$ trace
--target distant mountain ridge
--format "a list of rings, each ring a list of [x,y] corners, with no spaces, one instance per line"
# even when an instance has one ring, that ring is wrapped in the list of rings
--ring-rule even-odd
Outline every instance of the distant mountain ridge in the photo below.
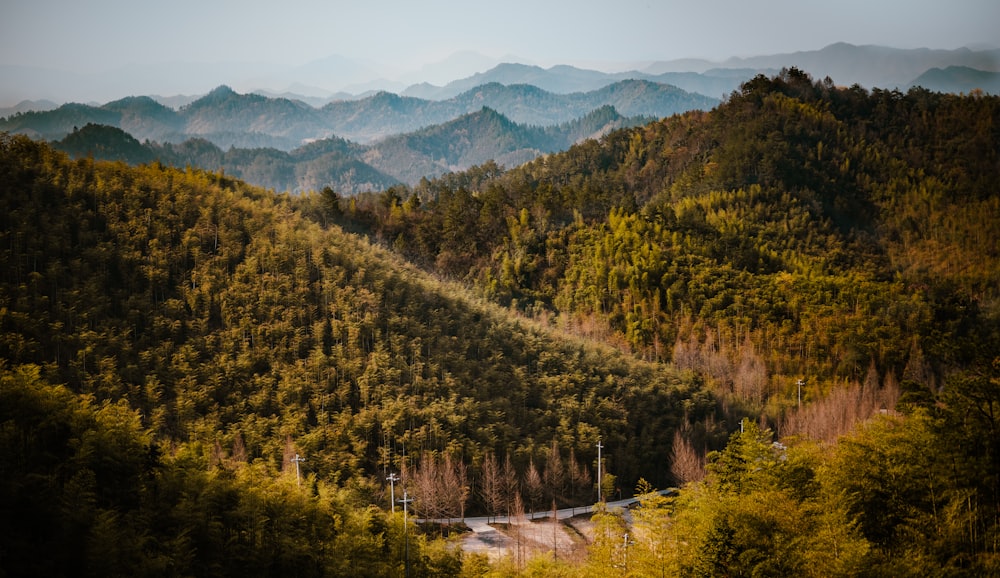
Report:
[[[273,148],[222,148],[200,136],[180,143],[142,143],[124,130],[115,126],[88,124],[54,143],[55,147],[77,158],[87,156],[136,164],[155,161],[179,167],[193,166],[212,171],[218,170],[256,185],[280,191],[318,191],[328,186],[343,194],[385,189],[396,184],[414,185],[425,177],[431,178],[494,161],[502,166],[514,167],[544,154],[564,150],[583,139],[599,137],[615,129],[640,125],[654,119],[640,116],[623,117],[612,106],[603,106],[578,119],[556,126],[540,127],[516,123],[487,106],[445,123],[384,139],[371,145],[361,145],[336,137],[318,140],[287,152]]]
[[[962,66],[951,66],[944,68],[932,68],[913,81],[910,86],[920,86],[936,92],[947,92],[970,93],[977,89],[990,94],[1000,94],[1000,72],[984,71]]]
[[[835,43],[820,50],[798,52],[789,54],[728,59],[725,63],[725,67],[776,68],[795,66],[817,78],[831,77],[843,85],[859,84],[867,88],[905,88],[912,85],[914,80],[931,68],[954,66],[964,66],[985,71],[1000,72],[1000,49],[976,51],[964,48],[954,50],[902,49],[870,45],[858,46],[846,43]],[[957,92],[949,87],[941,92]]]
[[[724,97],[738,88],[740,84],[758,74],[773,74],[779,69],[712,69],[701,72],[667,72],[653,74],[637,71],[611,73],[582,69],[566,65],[558,65],[547,69],[532,65],[503,63],[487,71],[437,87],[426,83],[410,86],[401,95],[437,100],[449,99],[480,86],[489,84],[512,85],[532,85],[554,94],[566,94],[599,90],[616,83],[626,81],[644,81],[672,85],[689,92],[716,98]]]
[[[28,134],[34,138],[58,141],[85,124],[100,124],[118,127],[140,140],[177,143],[193,137],[205,138],[222,148],[236,147],[247,148],[269,147],[289,151],[313,140],[338,136],[357,142],[366,143],[440,124],[488,106],[516,123],[549,126],[569,122],[604,106],[611,106],[626,116],[664,117],[694,109],[708,110],[717,104],[717,100],[684,91],[673,86],[646,81],[625,80],[594,91],[556,95],[528,85],[504,86],[496,83],[479,87],[447,100],[435,101],[381,92],[362,99],[332,102],[318,109],[301,101],[284,98],[271,98],[258,94],[240,94],[227,86],[218,87],[206,95],[176,110],[163,105],[148,97],[128,97],[99,106],[68,104],[50,111],[17,114],[0,121],[0,131]]]
[[[428,64],[420,70],[393,74],[378,70],[372,63],[334,55],[300,66],[282,67],[266,63],[229,62],[219,63],[146,63],[90,75],[22,66],[0,65],[0,104],[42,99],[65,102],[105,102],[123,94],[197,94],[222,83],[245,91],[300,100],[319,107],[334,99],[351,100],[381,91],[434,100],[448,99],[483,83],[533,84],[551,92],[564,93],[594,90],[623,79],[646,80],[673,84],[685,90],[716,98],[727,94],[758,72],[771,76],[782,68],[796,67],[818,78],[830,77],[845,85],[858,84],[866,88],[906,88],[928,69],[961,66],[987,72],[1000,72],[1000,49],[900,49],[875,45],[856,45],[840,42],[816,50],[733,58],[722,61],[688,58],[653,62],[639,69],[612,73],[561,65],[546,69],[532,65],[501,61],[470,53],[459,53],[442,62]],[[190,102],[189,97],[165,97],[156,99],[170,106]]]

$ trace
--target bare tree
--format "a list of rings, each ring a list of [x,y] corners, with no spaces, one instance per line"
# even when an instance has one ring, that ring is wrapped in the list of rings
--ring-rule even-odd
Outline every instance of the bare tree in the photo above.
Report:
[[[672,360],[675,366],[680,369],[685,370],[697,370],[702,368],[702,362],[700,356],[700,345],[693,331],[688,334],[686,341],[681,332],[679,332],[673,349]]]
[[[526,549],[525,538],[523,534],[523,530],[527,522],[523,503],[519,492],[514,497],[512,504],[512,513],[508,518],[511,531],[514,534],[516,546],[516,561],[519,572],[524,568]]]
[[[554,561],[558,559],[558,548],[560,524],[558,518],[558,508],[555,500],[553,500],[551,507],[552,538],[553,556]]]
[[[759,403],[764,401],[767,391],[767,369],[764,360],[755,352],[753,344],[747,339],[740,348],[740,361],[734,379],[734,389],[737,396],[744,400]]]
[[[814,400],[800,408],[792,408],[783,420],[780,430],[782,437],[802,436],[832,444],[841,436],[850,432],[858,422],[864,421],[881,412],[894,411],[899,395],[899,387],[892,374],[887,375],[881,387],[879,387],[877,371],[872,367],[868,372],[864,384],[855,383],[849,386],[835,388],[824,397]]]
[[[425,517],[433,519],[458,518],[464,517],[464,509],[469,492],[467,469],[464,463],[446,454],[440,458],[428,452],[422,455],[420,461],[407,482],[412,491],[415,504]]]
[[[553,440],[547,460],[543,478],[550,497],[554,500],[557,500],[563,496],[566,477],[566,473],[562,461],[557,441]]]
[[[213,446],[209,461],[209,471],[218,467],[222,467],[227,460],[220,441],[216,439]]]
[[[444,458],[438,469],[439,482],[443,511],[447,518],[464,518],[464,510],[469,492],[467,469],[466,465],[459,459],[455,459],[449,454],[445,454]]]
[[[730,383],[733,378],[733,367],[727,354],[727,350],[724,343],[716,344],[716,333],[710,329],[707,329],[705,339],[700,349],[699,359],[702,366],[700,370],[711,376],[717,383],[724,384]],[[720,331],[719,335],[721,338],[722,334]]]
[[[503,481],[501,475],[501,471],[495,455],[491,452],[485,456],[481,470],[480,475],[479,493],[488,512],[493,516],[497,516],[503,507],[504,501]]]
[[[513,509],[515,497],[520,501],[520,488],[518,482],[517,474],[511,460],[510,454],[507,452],[501,472],[501,481],[503,500],[509,517]]]
[[[293,461],[297,451],[290,435],[287,435],[285,439],[283,450],[282,471],[286,473],[290,472],[294,473],[295,469],[295,462]]]
[[[543,497],[545,488],[541,477],[532,459],[531,459],[527,470],[524,477],[524,486],[528,499],[528,508],[532,511],[540,504]]]
[[[690,482],[702,480],[705,475],[705,460],[694,448],[689,439],[679,429],[674,431],[671,453],[671,472],[677,483],[682,485]]]
[[[571,492],[571,498],[575,500],[580,496],[585,494],[589,495],[592,483],[592,479],[589,470],[576,460],[575,450],[571,447],[567,467],[567,472],[570,478]]]
[[[231,452],[231,459],[234,464],[240,465],[247,462],[247,451],[243,437],[240,432],[237,432],[233,444]]]
[[[414,505],[425,518],[437,519],[446,517],[445,512],[446,508],[441,489],[439,465],[434,456],[430,452],[425,452],[405,482],[408,487],[414,501]]]

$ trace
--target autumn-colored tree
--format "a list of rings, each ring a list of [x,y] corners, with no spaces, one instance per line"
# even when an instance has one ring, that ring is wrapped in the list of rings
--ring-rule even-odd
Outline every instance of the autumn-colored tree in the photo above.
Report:
[[[559,500],[563,498],[567,475],[562,460],[561,454],[556,440],[552,441],[547,457],[543,477],[547,496],[552,500]]]
[[[693,446],[691,442],[684,434],[680,428],[674,432],[671,454],[671,471],[677,484],[682,485],[699,481],[705,477],[705,466],[704,459],[701,455]]]
[[[488,453],[484,458],[480,471],[478,490],[481,498],[487,510],[487,515],[497,516],[503,511],[504,503],[504,498],[503,483],[500,466],[496,459],[495,453]]]
[[[527,498],[527,506],[532,513],[540,504],[546,493],[547,487],[534,463],[533,459],[530,459],[524,478],[522,486]]]

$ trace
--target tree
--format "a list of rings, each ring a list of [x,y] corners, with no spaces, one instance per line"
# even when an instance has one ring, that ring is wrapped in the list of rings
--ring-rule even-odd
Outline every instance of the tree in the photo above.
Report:
[[[540,504],[546,492],[546,486],[533,461],[533,459],[529,459],[529,464],[524,476],[523,486],[528,498],[528,509],[533,512]]]
[[[671,471],[677,484],[682,485],[692,482],[700,481],[705,475],[705,465],[704,460],[694,448],[689,439],[683,435],[681,429],[676,429],[674,435],[671,450]]]
[[[856,574],[865,562],[867,543],[852,527],[849,516],[834,488],[822,485],[817,479],[817,470],[824,454],[808,444],[788,448],[771,442],[771,433],[744,419],[740,431],[733,434],[725,449],[710,454],[705,481],[684,485],[671,513],[670,540],[649,545],[649,550],[663,553],[663,560],[680,575],[842,576]],[[659,523],[653,513],[644,523]]]
[[[504,505],[503,481],[501,475],[500,467],[493,452],[488,452],[484,458],[480,475],[479,493],[489,515],[496,516],[500,513]]]
[[[321,195],[321,200],[325,215],[334,222],[336,222],[343,217],[344,212],[341,203],[340,195],[329,186],[325,186],[322,190]]]
[[[575,454],[575,450],[571,448],[567,465],[567,470],[571,483],[571,499],[576,500],[583,496],[590,498],[592,490],[592,479],[590,473],[582,464],[577,461]]]
[[[445,454],[440,470],[440,482],[442,494],[446,499],[446,507],[445,512],[449,518],[457,517],[464,519],[465,507],[469,494],[467,467],[462,461],[454,458],[449,454]]]
[[[543,477],[547,494],[552,500],[557,500],[562,498],[566,481],[566,472],[562,460],[557,441],[553,439],[546,463]]]
[[[433,520],[443,519],[448,515],[450,497],[444,493],[440,464],[437,458],[429,452],[424,452],[410,476],[404,475],[404,482],[408,487],[414,502],[415,509],[419,511],[423,517]]]
[[[647,576],[674,576],[680,574],[676,563],[679,550],[682,546],[683,537],[675,532],[672,518],[674,497],[663,496],[644,480],[640,480],[635,490],[641,507],[632,510],[633,521],[632,528],[632,535],[635,542],[635,546],[630,557],[630,565],[637,574]]]
[[[515,499],[523,504],[521,497],[521,492],[516,471],[513,465],[509,451],[505,457],[501,471],[501,475],[502,493],[507,515],[510,516],[513,510]]]
[[[724,492],[743,493],[759,487],[767,487],[773,484],[780,473],[780,466],[785,448],[774,443],[771,430],[761,430],[754,422],[744,418],[739,432],[733,433],[724,451],[710,452],[707,457],[706,469],[712,483]]]
[[[453,459],[449,454],[439,457],[429,452],[424,452],[410,481],[415,505],[427,519],[441,519],[462,518],[469,491],[466,466],[461,461]]]
[[[620,510],[612,511],[607,510],[603,505],[599,505],[592,516],[592,521],[594,525],[594,538],[588,549],[588,565],[591,575],[598,576],[623,576],[624,565],[626,553],[623,545],[627,543],[628,528]]]

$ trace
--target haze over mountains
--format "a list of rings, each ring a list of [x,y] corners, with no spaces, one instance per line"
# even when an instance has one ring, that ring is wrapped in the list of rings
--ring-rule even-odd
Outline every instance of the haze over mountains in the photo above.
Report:
[[[448,98],[485,82],[530,83],[552,92],[563,93],[592,90],[624,78],[644,79],[667,83],[716,98],[728,92],[717,89],[734,86],[717,80],[735,74],[745,81],[747,72],[770,72],[794,66],[818,78],[830,77],[845,85],[860,84],[867,88],[906,88],[928,69],[962,66],[989,73],[1000,73],[1000,52],[997,48],[944,50],[928,49],[899,49],[880,46],[836,43],[817,50],[728,59],[720,62],[696,59],[606,65],[604,72],[557,65],[546,70],[516,56],[494,59],[472,52],[461,52],[415,71],[385,70],[372,63],[335,55],[292,68],[258,62],[221,62],[212,64],[176,62],[135,64],[98,73],[84,74],[26,66],[0,66],[0,105],[11,107],[24,100],[48,99],[57,102],[106,102],[129,95],[200,95],[223,83],[241,92],[262,91],[270,95],[292,95],[321,102],[383,90],[411,96]],[[524,75],[502,81],[496,75],[508,75],[518,67]],[[702,90],[695,88],[695,81],[706,82]],[[655,78],[673,72],[674,78]]]
[[[636,125],[694,109],[709,110],[720,101],[666,84],[642,80],[623,80],[589,92],[554,94],[530,85],[487,83],[446,100],[428,100],[382,92],[357,100],[337,100],[317,109],[299,100],[238,93],[224,85],[175,111],[150,97],[129,97],[98,106],[70,103],[49,111],[17,113],[0,122],[0,130],[51,141],[74,156],[121,160],[134,164],[156,160],[177,166],[188,165],[225,172],[260,186],[282,190],[319,190],[329,185],[346,194],[382,189],[399,183],[414,184],[424,177],[431,178],[493,160],[511,168],[544,154],[560,151],[583,139],[599,137],[613,129]]]
[[[53,100],[23,101],[0,112],[0,130],[51,141],[72,155],[140,162],[152,160],[224,171],[258,185],[279,190],[318,190],[328,185],[349,194],[432,178],[492,160],[510,167],[620,128],[692,110],[710,110],[756,75],[772,76],[783,68],[794,67],[818,79],[830,78],[837,84],[905,90],[917,85],[939,92],[1000,92],[1000,49],[910,50],[836,43],[820,50],[732,59],[719,63],[693,59],[648,63],[623,72],[606,72],[563,65],[547,68],[509,61],[446,83],[421,82],[408,85],[379,78],[366,63],[334,56],[294,69],[239,66],[217,69],[203,64],[186,70],[188,78],[232,78],[250,86],[288,86],[288,91],[261,90],[244,93],[222,84],[203,95],[129,96],[99,104],[57,104]],[[462,53],[447,61],[422,69],[423,78],[440,79],[450,71],[485,66],[488,60],[473,53]],[[20,89],[46,95],[45,82],[59,79],[29,68],[2,69],[9,78],[21,78]],[[158,66],[127,69],[135,86],[157,77]],[[86,78],[109,90],[122,89],[124,81],[113,76]],[[330,93],[336,87],[351,89],[392,88],[359,94]],[[367,77],[370,82],[346,84]]]
[[[180,143],[142,143],[120,128],[102,124],[88,124],[53,145],[76,158],[91,156],[97,159],[118,160],[133,164],[157,161],[177,167],[189,166],[218,170],[256,185],[280,191],[317,191],[329,186],[344,194],[386,189],[399,183],[413,185],[425,177],[432,178],[492,161],[508,167],[520,165],[543,154],[561,151],[582,140],[601,136],[615,129],[636,126],[651,121],[650,117],[623,117],[611,106],[604,106],[576,120],[558,125],[542,127],[519,124],[487,107],[447,122],[412,132],[389,137],[369,145],[361,145],[336,137],[318,140],[289,151],[272,148],[223,148],[203,138],[193,138]]]
[[[221,146],[265,146],[289,150],[309,141],[334,135],[363,143],[445,122],[485,107],[493,108],[515,122],[541,126],[551,126],[579,118],[603,106],[612,105],[623,115],[663,117],[693,109],[709,109],[719,101],[702,95],[689,93],[670,85],[638,80],[624,80],[587,93],[554,94],[529,85],[484,84],[447,100],[427,100],[381,92],[356,100],[337,100],[317,109],[299,100],[238,93],[227,86],[222,86],[176,111],[149,97],[129,97],[98,106],[71,103],[48,112],[13,115],[0,124],[0,129],[50,140],[62,138],[76,127],[91,123],[120,127],[141,140],[176,142],[192,137],[203,137]]]

